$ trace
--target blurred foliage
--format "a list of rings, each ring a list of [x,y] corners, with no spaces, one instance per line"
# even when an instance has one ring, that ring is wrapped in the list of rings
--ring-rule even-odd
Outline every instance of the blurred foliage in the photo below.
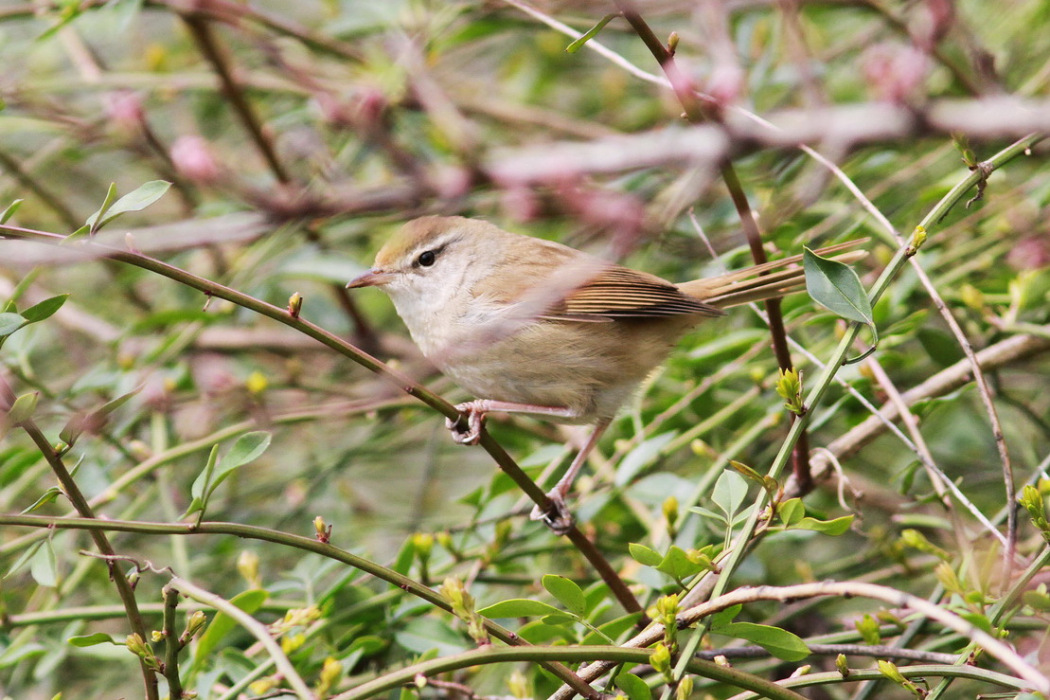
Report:
[[[72,516],[68,491],[24,426],[38,424],[99,518],[147,523],[231,522],[274,535],[263,539],[237,532],[109,531],[118,575],[131,573],[148,632],[163,629],[164,587],[174,575],[231,602],[266,625],[312,693],[331,697],[417,661],[474,650],[487,611],[532,644],[615,644],[635,634],[635,623],[575,547],[527,518],[526,500],[483,450],[455,447],[435,412],[303,334],[150,271],[37,243],[0,239],[1,330],[0,379],[21,399],[0,424],[1,563],[0,694],[11,698],[140,697],[143,684],[136,657],[167,659],[160,638],[124,642],[133,630],[95,543],[84,529],[17,526],[17,514]],[[738,214],[712,163],[660,162],[592,173],[570,147],[594,141],[617,155],[617,134],[684,134],[683,108],[670,91],[589,49],[566,53],[571,40],[513,2],[173,2],[168,0],[8,3],[0,7],[0,208],[23,199],[6,224],[66,235],[80,229],[105,201],[158,179],[173,183],[161,200],[104,226],[94,241],[144,253],[282,308],[298,292],[303,317],[391,363],[455,402],[465,395],[425,366],[382,294],[344,290],[397,224],[424,213],[465,214],[586,249],[677,281],[750,264]],[[1006,532],[1004,474],[987,413],[972,382],[908,401],[936,466],[959,488],[946,509],[914,450],[888,431],[841,456],[841,482],[826,480],[801,501],[785,500],[737,571],[734,586],[827,580],[880,582],[934,601],[979,627],[1003,632],[1029,664],[1048,670],[1044,494],[1050,438],[1047,346],[1050,282],[1050,174],[1041,146],[991,175],[981,200],[952,208],[917,257],[975,350],[1030,336],[1035,349],[987,371],[1018,488],[1029,483],[1009,571],[998,539],[972,510]],[[743,309],[697,328],[611,427],[572,504],[579,523],[652,616],[672,620],[684,587],[709,574],[760,491],[785,486],[761,481],[790,425],[765,325],[756,313]],[[658,38],[677,33],[676,64],[720,108],[769,113],[860,104],[908,106],[918,115],[937,100],[1005,94],[1046,101],[1050,74],[1050,5],[1040,0],[884,2],[650,2],[637,3]],[[731,158],[770,252],[867,237],[870,255],[855,268],[869,287],[899,246],[827,167],[797,149],[744,141]],[[970,139],[928,129],[856,143],[815,143],[899,230],[907,233],[967,172],[965,160],[988,158],[1015,139],[987,139],[983,123]],[[772,652],[731,662],[765,680],[786,677],[798,666],[798,644],[891,644],[913,620],[875,602],[834,597],[790,603],[753,602],[723,618],[703,644],[709,658],[744,639]],[[913,271],[906,269],[873,308],[883,383],[870,364],[848,365],[837,376],[873,405],[890,402],[964,358],[963,351]],[[291,697],[287,681],[249,629],[191,597],[178,600],[174,633],[188,635],[178,663],[183,688],[203,698]],[[538,664],[514,662],[440,673],[402,696],[547,695],[561,683]],[[782,304],[803,386],[811,386],[842,332],[841,321],[799,294]],[[490,432],[534,478],[571,455],[569,434],[537,420],[492,418]],[[811,406],[808,442],[815,456],[872,415],[843,385],[833,384],[821,405]],[[281,535],[317,538],[440,592],[429,600]],[[660,67],[624,18],[614,18],[593,39],[653,78]],[[601,688],[638,698],[670,689],[657,651],[656,669],[633,662]],[[616,8],[613,4],[537,3],[536,12],[584,32]],[[967,655],[969,639],[930,623],[901,643],[913,650]],[[914,697],[906,660],[881,652],[876,697]],[[542,149],[552,176],[524,183],[498,174],[527,149]],[[677,688],[681,697],[727,697],[740,689],[699,674]],[[951,683],[944,698],[1018,690],[979,675]],[[821,697],[852,697],[860,686],[836,678]],[[814,671],[837,669],[834,651],[806,656]],[[851,669],[875,669],[875,660],[846,651]],[[983,654],[980,669],[1013,672]]]

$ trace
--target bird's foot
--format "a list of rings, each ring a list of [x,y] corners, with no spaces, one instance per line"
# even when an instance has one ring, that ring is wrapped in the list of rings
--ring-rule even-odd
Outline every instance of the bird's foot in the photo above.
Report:
[[[480,440],[485,413],[475,402],[468,402],[455,406],[460,413],[458,419],[446,418],[446,426],[450,432],[453,439],[457,444],[466,445],[476,445]],[[466,427],[462,426],[465,421]]]
[[[539,506],[534,506],[530,514],[532,520],[541,521],[557,535],[564,535],[574,526],[574,519],[565,502],[564,496],[556,491],[552,491],[547,494],[550,504],[547,510],[541,510]]]

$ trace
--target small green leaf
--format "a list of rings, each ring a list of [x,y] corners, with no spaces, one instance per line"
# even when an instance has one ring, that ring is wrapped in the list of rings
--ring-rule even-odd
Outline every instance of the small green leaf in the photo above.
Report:
[[[693,576],[706,568],[702,564],[691,561],[684,550],[674,545],[672,545],[663,559],[655,568],[663,573],[667,574],[677,581],[683,581]]]
[[[55,502],[61,494],[61,490],[57,487],[50,487],[31,505],[22,511],[25,514],[30,513],[40,508],[45,505]]]
[[[565,577],[551,574],[542,576],[542,584],[546,590],[564,606],[567,611],[577,616],[582,616],[585,611],[585,599],[582,589],[573,581]]]
[[[24,200],[22,199],[15,199],[0,215],[0,224],[5,224],[17,211]]]
[[[591,39],[598,35],[603,28],[613,19],[621,15],[620,13],[612,13],[606,15],[595,25],[580,37],[569,44],[565,50],[568,53],[573,54],[577,52]],[[635,698],[630,699],[635,700]]]
[[[183,517],[198,512],[203,512],[207,503],[207,496],[211,491],[211,483],[213,474],[217,460],[219,445],[217,444],[212,447],[204,468],[196,478],[191,486],[191,503]]]
[[[803,254],[803,263],[808,293],[814,300],[838,315],[848,320],[874,326],[872,310],[867,293],[855,271],[847,265],[841,262],[821,257],[806,247]]]
[[[245,465],[257,459],[268,447],[272,438],[271,433],[264,431],[257,431],[243,434],[235,443],[228,454],[220,460],[221,468],[231,469]]]
[[[62,294],[51,297],[32,306],[21,313],[22,317],[29,323],[35,323],[44,320],[48,318],[58,311],[68,298],[70,294]]]
[[[563,611],[558,611],[558,612],[543,616],[540,620],[545,624],[555,626],[567,626],[572,624],[579,620],[578,616],[571,615]]]
[[[720,611],[716,613],[712,616],[711,627],[712,630],[717,630],[731,623],[743,608],[742,604],[736,604]]]
[[[795,524],[796,529],[816,531],[827,535],[836,536],[841,535],[847,532],[851,526],[854,519],[854,515],[849,515],[829,520],[820,520],[810,517],[805,517]]]
[[[241,436],[227,454],[218,460],[207,495],[213,492],[215,488],[223,482],[235,469],[248,464],[263,454],[270,444],[272,436],[268,431],[255,431]]]
[[[774,656],[787,661],[799,661],[809,656],[810,652],[804,641],[797,635],[777,627],[746,622],[733,622],[716,629],[712,627],[712,631],[725,635],[744,639],[760,646]]]
[[[631,557],[643,565],[651,567],[655,567],[660,564],[664,557],[656,551],[644,545],[637,543],[629,543],[629,552]]]
[[[1031,590],[1022,593],[1022,602],[1032,608],[1037,612],[1044,613],[1050,612],[1050,597],[1045,590]]]
[[[67,639],[67,643],[76,647],[88,647],[106,643],[118,645],[123,645],[123,643],[115,641],[110,635],[103,633],[93,633],[95,634],[74,636]]]
[[[805,508],[800,498],[792,498],[780,504],[778,508],[778,514],[785,525],[790,527],[798,524],[805,517]]]
[[[712,501],[725,514],[730,517],[738,511],[747,494],[747,482],[744,477],[734,471],[724,470],[717,480],[712,491]]]
[[[31,419],[38,404],[39,394],[38,390],[18,396],[9,410],[6,418],[12,425],[18,425],[27,420]]]
[[[233,618],[219,611],[214,617],[198,641],[194,656],[194,664],[198,664],[203,660],[209,658],[218,645],[234,628],[237,624]],[[266,590],[255,589],[242,592],[230,599],[230,604],[249,614],[256,612],[268,598],[269,594]]]
[[[10,335],[18,330],[29,322],[24,317],[17,313],[6,312],[0,314],[0,338]]]
[[[626,672],[620,672],[615,679],[615,685],[626,694],[629,700],[651,700],[652,693],[646,682],[637,676]]]
[[[101,208],[87,220],[92,233],[96,232],[102,227],[124,213],[139,211],[154,203],[164,195],[170,187],[171,183],[159,180],[153,180],[145,183],[113,203],[112,198],[115,194],[115,186],[111,185],[106,200]]]
[[[57,562],[52,542],[49,538],[43,542],[29,561],[31,575],[38,584],[45,587],[55,587],[58,579],[57,568]]]
[[[98,210],[88,217],[85,224],[92,235],[100,228],[103,223],[102,219],[113,205],[116,199],[117,193],[116,183],[111,183],[108,188],[107,192],[102,204]]]
[[[865,614],[861,619],[856,620],[854,624],[865,644],[872,646],[879,645],[882,639],[879,623],[869,614]]]
[[[540,616],[564,613],[553,605],[539,601],[528,599],[511,599],[501,601],[477,611],[481,615],[491,618],[507,618]]]

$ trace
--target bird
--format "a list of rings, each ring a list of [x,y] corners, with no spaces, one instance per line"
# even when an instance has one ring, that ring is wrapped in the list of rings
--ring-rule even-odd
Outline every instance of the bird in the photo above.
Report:
[[[554,422],[596,426],[562,478],[548,494],[549,510],[534,509],[532,518],[542,520],[556,533],[565,534],[574,523],[565,501],[574,479],[607,427],[644,379],[668,357],[683,334],[704,320],[723,315],[726,307],[779,297],[805,288],[799,255],[712,277],[675,284],[654,275],[622,266],[556,242],[510,232],[484,220],[457,216],[425,216],[408,221],[382,245],[371,268],[346,284],[348,288],[378,287],[388,295],[416,345],[439,370],[477,398],[455,406],[463,419],[445,421],[457,443],[477,444],[485,415],[494,412],[531,414]],[[818,250],[825,255],[857,244],[853,242]],[[863,256],[863,251],[854,251],[838,257],[848,263]]]

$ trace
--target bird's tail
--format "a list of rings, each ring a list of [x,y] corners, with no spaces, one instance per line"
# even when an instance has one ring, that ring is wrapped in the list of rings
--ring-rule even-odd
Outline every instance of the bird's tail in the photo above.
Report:
[[[717,276],[683,283],[677,285],[682,292],[713,306],[723,308],[780,297],[804,290],[805,286],[804,272],[801,266],[803,256],[800,254]],[[861,239],[819,249],[815,252],[822,256],[831,255],[832,259],[849,264],[864,258],[868,254],[863,250],[847,250],[866,243],[867,239]]]

